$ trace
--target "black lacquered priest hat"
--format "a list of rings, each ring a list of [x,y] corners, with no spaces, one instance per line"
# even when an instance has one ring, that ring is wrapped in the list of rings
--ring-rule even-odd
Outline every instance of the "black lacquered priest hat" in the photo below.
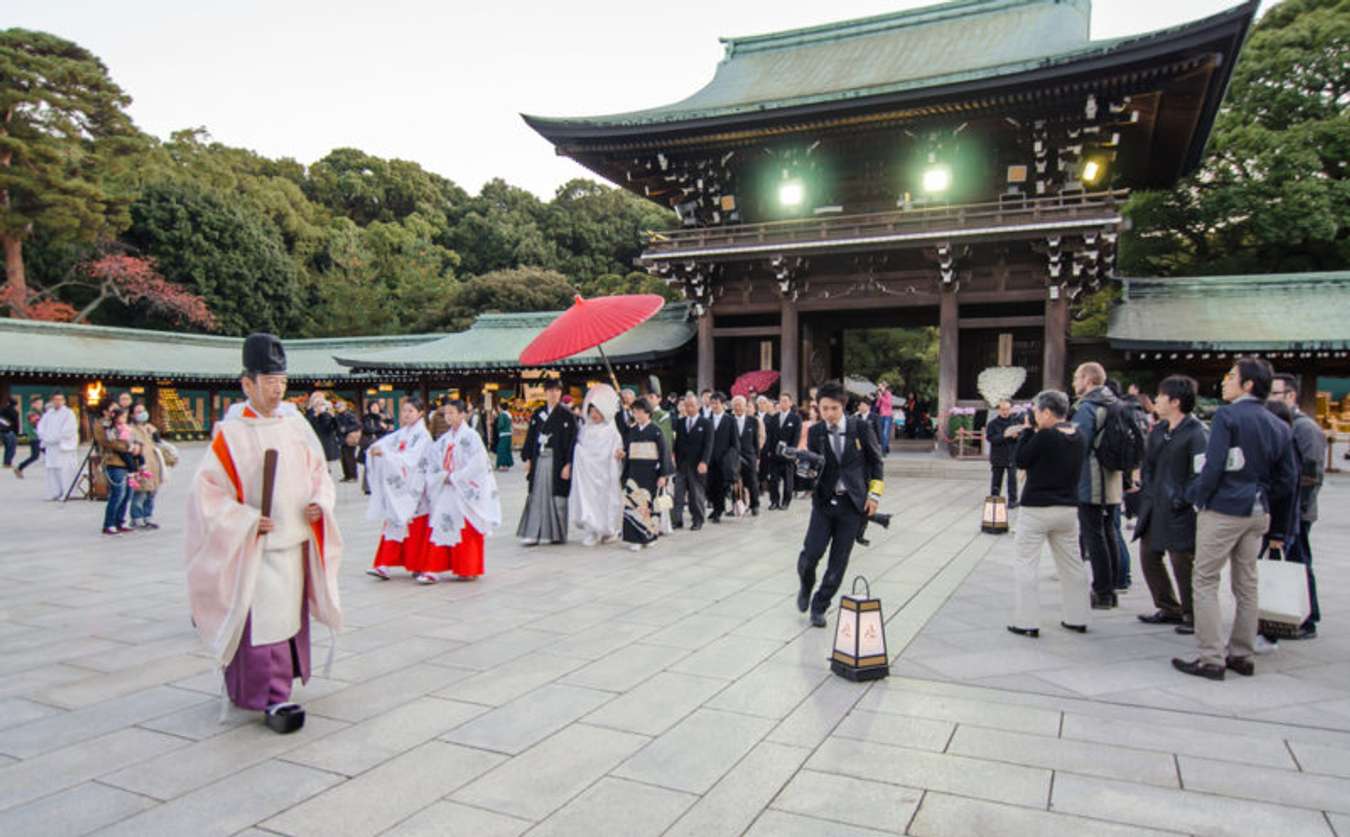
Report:
[[[267,333],[253,333],[246,338],[243,345],[242,361],[245,372],[251,375],[264,374],[285,374],[287,370],[286,354],[282,342],[274,335]]]

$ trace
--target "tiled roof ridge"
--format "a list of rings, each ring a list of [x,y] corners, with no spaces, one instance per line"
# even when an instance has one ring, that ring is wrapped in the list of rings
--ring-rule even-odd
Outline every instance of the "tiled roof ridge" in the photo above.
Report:
[[[1258,274],[1242,274],[1199,276],[1157,277],[1121,277],[1127,299],[1132,296],[1173,295],[1185,293],[1208,294],[1230,290],[1250,292],[1255,288],[1285,288],[1350,284],[1350,270],[1335,271],[1316,271]]]
[[[792,29],[746,36],[723,37],[718,40],[725,46],[725,58],[730,59],[739,54],[769,50],[793,48],[818,43],[829,42],[978,15],[987,15],[1011,9],[1041,5],[1061,5],[1077,7],[1090,19],[1092,0],[951,0],[942,3],[870,16]]]
[[[154,343],[207,346],[219,348],[236,347],[243,343],[243,337],[176,332],[82,323],[57,322],[0,317],[0,332],[55,333],[84,337],[133,339]],[[282,338],[287,347],[318,349],[330,346],[374,345],[388,343],[412,343],[431,340],[444,336],[443,333],[307,338]]]

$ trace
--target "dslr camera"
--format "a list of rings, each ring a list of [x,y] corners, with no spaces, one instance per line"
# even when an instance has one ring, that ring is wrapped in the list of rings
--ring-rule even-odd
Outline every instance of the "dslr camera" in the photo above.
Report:
[[[786,441],[779,441],[775,451],[777,455],[786,460],[795,464],[797,476],[808,480],[816,479],[826,463],[824,457],[809,450],[789,446]]]

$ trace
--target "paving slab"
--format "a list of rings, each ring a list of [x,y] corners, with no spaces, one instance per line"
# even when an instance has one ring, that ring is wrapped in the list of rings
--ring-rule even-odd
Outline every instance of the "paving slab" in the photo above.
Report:
[[[701,794],[706,792],[772,728],[773,723],[769,720],[709,709],[699,709],[629,759],[616,771],[615,775],[663,787]]]

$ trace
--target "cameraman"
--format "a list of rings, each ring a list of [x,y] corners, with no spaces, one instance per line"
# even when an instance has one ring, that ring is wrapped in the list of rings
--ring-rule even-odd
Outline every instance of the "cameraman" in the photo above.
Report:
[[[825,613],[842,582],[855,539],[864,521],[874,513],[884,489],[882,456],[879,442],[870,425],[856,418],[846,418],[845,411],[848,396],[841,384],[831,381],[818,388],[817,399],[821,420],[808,430],[806,449],[824,460],[812,494],[812,514],[798,563],[801,586],[797,600],[798,611],[806,612],[809,605],[811,625],[826,627]],[[817,565],[828,547],[830,552],[827,568],[819,588],[812,597]]]

